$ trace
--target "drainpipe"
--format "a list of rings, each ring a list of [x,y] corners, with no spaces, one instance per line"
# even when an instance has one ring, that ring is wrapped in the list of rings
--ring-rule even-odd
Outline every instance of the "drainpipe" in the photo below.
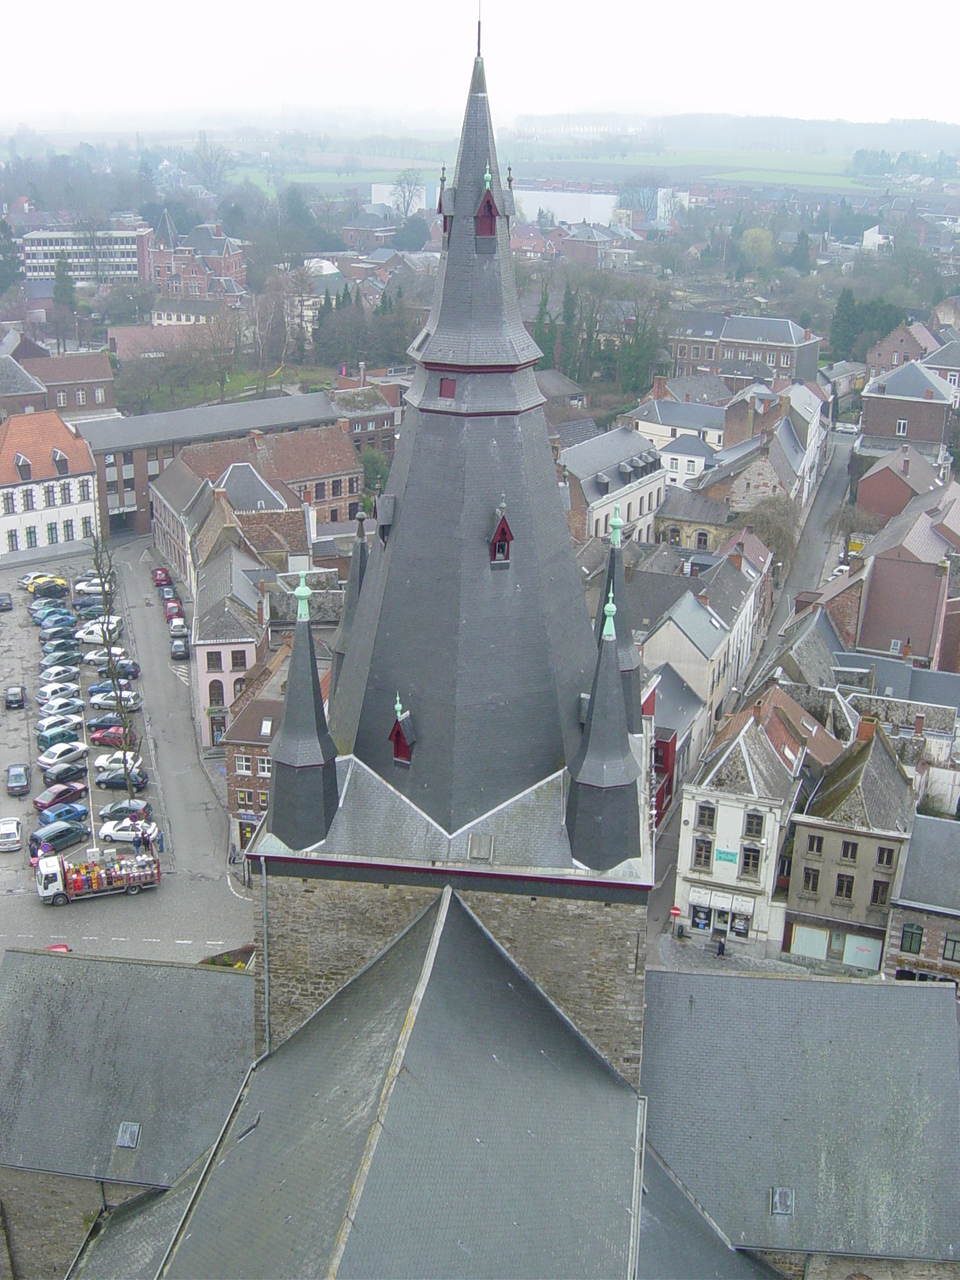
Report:
[[[264,995],[265,1047],[265,1053],[269,1055],[271,1046],[270,1031],[269,996],[268,936],[267,931],[267,877],[265,857],[261,855],[260,861],[262,884],[262,919],[263,941]]]

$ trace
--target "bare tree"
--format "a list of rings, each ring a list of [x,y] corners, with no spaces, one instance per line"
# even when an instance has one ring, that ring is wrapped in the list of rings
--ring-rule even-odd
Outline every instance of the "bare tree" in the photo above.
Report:
[[[228,152],[222,145],[209,142],[205,130],[200,130],[195,151],[197,172],[201,182],[208,190],[218,193],[229,158]]]
[[[414,201],[418,197],[422,183],[421,171],[417,169],[409,168],[400,172],[395,179],[392,192],[392,203],[405,221],[409,217]]]
[[[238,317],[224,305],[219,312],[209,317],[207,323],[197,330],[204,363],[218,386],[220,402],[224,400],[230,371],[236,364],[240,342]]]
[[[285,299],[282,285],[277,277],[272,277],[264,293],[254,299],[252,313],[252,333],[257,372],[257,383],[258,395],[265,394],[271,370],[278,373],[286,357],[288,339],[284,313]],[[280,367],[273,369],[274,364]]]

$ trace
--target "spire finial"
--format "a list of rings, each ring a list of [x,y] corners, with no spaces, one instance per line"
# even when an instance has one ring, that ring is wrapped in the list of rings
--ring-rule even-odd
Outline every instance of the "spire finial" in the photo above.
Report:
[[[489,157],[488,159],[484,176],[485,187],[486,191],[490,191],[492,176],[490,166]]]
[[[440,180],[440,185],[441,191],[445,188],[445,162],[442,162]]]
[[[513,178],[512,175],[512,165],[508,164],[507,176],[508,188],[512,191]]]
[[[614,604],[613,589],[613,584],[611,583],[608,600],[604,606],[604,611],[605,619],[602,634],[602,638],[615,638],[614,618],[616,613],[616,605]]]
[[[399,719],[401,715],[403,710],[401,701],[399,696],[399,692],[397,692],[396,697],[395,708],[395,712],[398,719]]]
[[[611,546],[617,548],[621,548],[621,532],[624,522],[621,518],[619,504],[615,504],[613,516],[610,521],[611,537]]]
[[[297,621],[304,620],[309,620],[309,600],[312,594],[311,590],[306,583],[306,570],[300,570],[300,584],[294,589],[294,594],[297,600]]]
[[[481,5],[480,0],[478,0],[478,12],[477,41],[477,59],[481,58]]]

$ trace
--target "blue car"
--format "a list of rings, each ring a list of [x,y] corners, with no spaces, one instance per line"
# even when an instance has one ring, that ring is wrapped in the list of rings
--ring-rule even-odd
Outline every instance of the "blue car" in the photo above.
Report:
[[[40,825],[47,825],[53,822],[66,820],[71,821],[78,821],[86,818],[89,809],[84,805],[77,802],[66,802],[54,806],[41,812],[39,816]]]
[[[91,695],[96,694],[113,693],[113,683],[109,680],[103,680],[90,686],[88,692]],[[127,689],[131,688],[129,679],[120,678],[117,683],[121,689]]]
[[[49,628],[60,623],[66,624],[74,621],[74,616],[70,611],[59,608],[52,608],[38,611],[33,616],[33,621],[36,626]]]

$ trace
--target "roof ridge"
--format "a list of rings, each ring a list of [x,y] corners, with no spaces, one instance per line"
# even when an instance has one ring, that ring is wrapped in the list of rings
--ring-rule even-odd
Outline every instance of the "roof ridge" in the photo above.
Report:
[[[404,1020],[399,1040],[385,1078],[375,1118],[366,1142],[360,1164],[325,1273],[332,1280],[336,1280],[338,1269],[344,1255],[381,1132],[385,1126],[386,1114],[431,974],[445,923],[452,895],[452,888],[448,883],[443,890],[437,917],[417,984]]]

